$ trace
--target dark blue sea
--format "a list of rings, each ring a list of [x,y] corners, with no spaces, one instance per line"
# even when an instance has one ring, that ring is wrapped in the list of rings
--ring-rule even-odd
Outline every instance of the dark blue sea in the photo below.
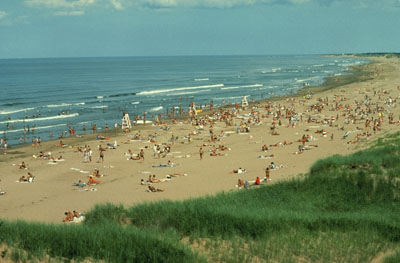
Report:
[[[212,100],[215,106],[231,103],[240,102],[242,96],[248,96],[249,100],[258,100],[296,92],[305,85],[321,85],[325,77],[346,74],[344,71],[353,65],[368,63],[365,59],[342,57],[330,57],[314,55],[308,56],[201,56],[179,57],[131,57],[97,58],[13,59],[0,60],[0,135],[8,139],[11,145],[19,144],[21,138],[29,143],[34,136],[47,140],[51,131],[55,137],[67,130],[68,124],[80,133],[84,124],[89,129],[94,122],[100,130],[106,124],[113,128],[114,123],[120,124],[122,113],[127,110],[131,117],[145,113],[148,119],[161,113],[165,116],[166,110],[181,106],[186,111],[191,101],[195,101],[197,105],[205,105]]]

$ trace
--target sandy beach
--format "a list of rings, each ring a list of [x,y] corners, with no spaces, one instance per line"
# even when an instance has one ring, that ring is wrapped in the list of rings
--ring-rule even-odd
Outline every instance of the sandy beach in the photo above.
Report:
[[[234,113],[229,126],[219,115],[213,115],[212,133],[218,138],[215,142],[210,141],[210,121],[204,115],[205,125],[196,125],[187,120],[179,120],[174,124],[137,126],[128,133],[105,134],[110,140],[99,140],[93,135],[62,139],[66,146],[60,147],[59,140],[45,142],[39,147],[27,146],[10,150],[0,156],[0,189],[7,193],[0,196],[0,218],[12,220],[19,219],[44,222],[61,223],[65,212],[75,210],[84,213],[96,204],[109,202],[128,206],[144,202],[164,200],[178,200],[215,194],[222,191],[241,191],[236,186],[238,179],[253,181],[258,177],[264,178],[266,169],[273,161],[277,168],[270,171],[272,180],[265,183],[270,184],[306,173],[315,160],[336,154],[347,154],[363,148],[376,138],[388,133],[399,131],[400,109],[397,104],[400,86],[400,60],[396,58],[370,58],[374,63],[364,66],[373,79],[319,92],[308,97],[296,96],[255,103],[250,108]],[[164,192],[147,192],[148,184],[141,185],[141,179],[147,180],[150,174],[164,180],[172,174],[182,174],[164,182],[150,184]],[[96,179],[101,181],[98,185],[74,186],[80,180],[86,183],[96,169],[104,176]],[[84,162],[84,153],[78,150],[88,144],[93,152],[93,162]],[[155,144],[171,147],[164,157],[155,155],[153,148]],[[142,148],[144,153],[144,160],[129,160],[129,150],[138,155]],[[61,159],[55,161],[38,157],[41,150]],[[27,176],[29,171],[36,178],[32,183],[18,182],[22,176]],[[105,148],[103,162],[98,162],[100,145]],[[246,173],[237,174],[232,171],[239,168],[246,169]],[[274,122],[277,135],[273,135],[270,128]],[[118,146],[113,150],[107,144],[114,145],[115,140]],[[201,161],[199,152],[201,146],[204,153]],[[163,167],[155,166],[166,165],[169,161],[175,165]],[[210,156],[215,146],[217,156]],[[18,167],[23,161],[28,169]],[[268,146],[268,151],[262,151],[262,145]],[[308,138],[303,147],[302,136]],[[171,136],[177,137],[172,145]],[[237,132],[242,123],[242,132]],[[251,130],[247,133],[245,126]]]

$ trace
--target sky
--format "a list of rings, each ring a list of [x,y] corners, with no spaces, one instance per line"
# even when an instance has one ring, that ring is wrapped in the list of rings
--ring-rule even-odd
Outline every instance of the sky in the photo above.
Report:
[[[11,58],[85,57],[122,56],[171,56],[194,55],[274,55],[391,52],[400,52],[400,0],[0,0],[0,59]]]

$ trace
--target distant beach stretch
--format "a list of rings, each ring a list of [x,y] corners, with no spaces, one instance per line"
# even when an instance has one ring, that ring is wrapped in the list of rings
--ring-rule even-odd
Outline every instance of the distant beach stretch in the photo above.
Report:
[[[327,58],[305,57],[302,65],[279,66],[253,69],[241,73],[240,78],[247,78],[236,85],[241,88],[235,88],[232,79],[221,84],[205,84],[217,78],[209,72],[186,75],[187,81],[202,82],[204,86],[185,88],[185,92],[198,92],[209,89],[215,92],[203,97],[197,94],[185,99],[186,94],[170,93],[184,91],[166,86],[128,93],[117,87],[94,94],[78,93],[93,100],[57,107],[50,94],[47,99],[31,105],[33,98],[23,99],[20,106],[31,110],[23,111],[15,108],[4,108],[0,125],[3,129],[7,123],[15,125],[14,130],[27,129],[28,124],[38,120],[37,131],[25,133],[34,143],[17,148],[19,134],[11,139],[11,148],[2,144],[0,184],[1,193],[0,214],[2,218],[51,222],[74,221],[79,222],[83,220],[85,212],[96,204],[108,202],[130,205],[143,202],[167,199],[180,200],[225,191],[237,191],[262,184],[269,184],[305,173],[317,159],[336,154],[352,153],[385,133],[399,130],[400,111],[396,105],[400,87],[400,66],[398,58],[367,58],[372,63],[366,64],[367,60],[350,57],[331,57]],[[274,89],[275,94],[286,96],[255,101],[273,78],[278,86],[286,90]],[[313,71],[332,67],[324,86],[312,87]],[[296,71],[307,76],[310,86],[302,84],[308,82],[298,79],[282,80],[274,73]],[[47,131],[54,131],[53,140],[41,140],[40,127],[49,127]],[[165,118],[160,116],[161,110],[177,106],[175,114]],[[53,120],[71,121],[70,128],[65,135],[63,130],[69,126],[56,122],[49,125],[44,121]],[[359,64],[352,75],[341,70],[355,64]],[[269,75],[263,84],[250,84],[262,82],[254,76]],[[39,107],[42,114],[24,119],[24,115],[38,114]],[[239,97],[234,101],[228,106],[228,97]],[[5,100],[12,101],[15,95],[11,92]],[[120,92],[122,100],[110,98]],[[11,136],[13,129],[9,128],[6,137]],[[289,86],[297,93],[288,93]],[[144,107],[136,112],[133,106]],[[225,106],[218,98],[225,98]],[[62,91],[57,97],[67,96]],[[102,102],[96,97],[102,93]],[[342,63],[349,63],[344,67],[337,65]],[[54,109],[61,111],[59,115],[55,114]],[[173,86],[185,86],[183,82]],[[253,89],[253,95],[245,96]],[[135,121],[141,123],[146,125],[135,125]],[[337,87],[329,89],[330,84]],[[167,104],[161,104],[164,98]],[[179,103],[183,109],[179,112]]]

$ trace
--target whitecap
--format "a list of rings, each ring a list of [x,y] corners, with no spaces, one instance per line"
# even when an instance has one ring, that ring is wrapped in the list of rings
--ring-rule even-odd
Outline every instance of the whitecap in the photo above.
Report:
[[[7,123],[11,123],[28,122],[34,122],[51,120],[58,119],[70,118],[74,117],[79,116],[79,113],[72,113],[74,114],[69,114],[53,116],[48,117],[34,118],[19,119],[11,120],[0,122],[0,124]]]
[[[61,103],[63,104],[48,105],[47,106],[48,108],[63,107],[70,106],[73,104]]]
[[[109,106],[105,105],[99,105],[101,106],[96,106],[90,107],[93,109],[99,109],[106,108]]]
[[[5,110],[1,111],[0,110],[0,115],[6,115],[20,112],[33,110],[36,108],[32,107],[30,108],[20,109],[16,110],[4,111]]]
[[[160,107],[155,107],[149,110],[149,112],[155,112],[159,111],[163,109],[163,106],[158,106]]]
[[[152,95],[156,94],[165,93],[176,91],[190,90],[201,89],[211,88],[222,87],[225,85],[223,84],[216,84],[212,85],[208,85],[191,87],[186,87],[170,89],[164,89],[147,91],[143,91],[138,93],[137,95]]]

